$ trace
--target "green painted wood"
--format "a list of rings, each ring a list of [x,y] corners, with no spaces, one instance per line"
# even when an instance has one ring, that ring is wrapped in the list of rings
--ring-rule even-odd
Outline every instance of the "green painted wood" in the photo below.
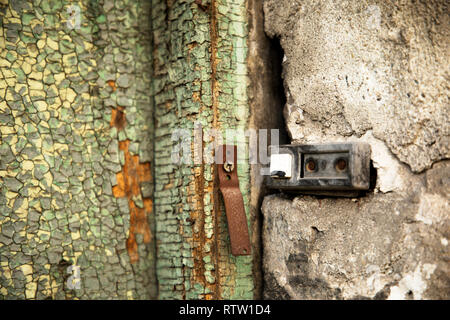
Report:
[[[195,124],[224,131],[229,128],[246,130],[249,117],[247,59],[248,30],[245,0],[187,1],[104,0],[92,1],[42,0],[38,1],[0,0],[0,299],[94,299],[98,298],[145,299],[251,299],[254,293],[253,256],[231,256],[224,207],[217,185],[213,166],[209,164],[174,165],[171,160],[171,131],[181,128],[192,130]],[[249,212],[249,166],[243,163],[238,170],[247,216]],[[67,268],[71,265],[80,266],[80,289],[69,289]],[[80,7],[80,28],[69,28],[66,23],[70,4]],[[205,137],[203,143],[206,148],[213,142]]]
[[[141,184],[142,194],[130,200],[124,195],[116,198],[114,191],[118,184],[118,175],[123,172],[127,156],[118,147],[125,142],[129,143],[128,155],[139,157],[139,161],[146,169],[152,164],[153,105],[149,92],[151,88],[151,35],[149,22],[150,6],[149,1],[51,1],[11,1],[0,1],[0,270],[0,298],[55,299],[156,298],[155,247],[152,237],[145,239],[145,230],[154,229],[151,211],[141,225],[132,219],[133,205],[142,206],[145,200],[151,201],[151,180]],[[80,266],[81,289],[70,290],[67,285],[69,265]],[[80,10],[80,28],[70,29],[66,23],[69,5],[76,5]],[[117,129],[111,122],[111,114],[120,106],[123,110],[123,129]],[[132,263],[132,254],[134,248],[140,259]]]
[[[246,63],[248,30],[245,1],[218,0],[214,1],[153,1],[152,12],[154,48],[154,93],[156,122],[155,131],[155,205],[157,252],[157,273],[160,299],[172,298],[187,299],[249,299],[253,297],[254,281],[252,271],[252,256],[235,257],[231,255],[223,201],[218,193],[213,164],[195,164],[192,151],[192,164],[173,164],[170,154],[173,143],[170,133],[177,129],[188,129],[193,143],[195,126],[200,125],[205,129],[215,128],[222,132],[229,128],[245,130],[248,126],[249,108],[247,93],[248,84]],[[249,214],[249,165],[239,165],[238,172],[247,214]],[[203,138],[204,149],[210,148],[212,142],[204,133]]]

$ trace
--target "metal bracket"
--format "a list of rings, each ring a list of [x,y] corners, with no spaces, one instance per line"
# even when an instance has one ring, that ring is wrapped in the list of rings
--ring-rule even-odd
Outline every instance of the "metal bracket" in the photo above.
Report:
[[[251,250],[250,241],[244,205],[243,197],[239,187],[239,182],[237,172],[237,146],[232,146],[223,145],[218,147],[216,155],[216,159],[222,160],[221,163],[216,164],[219,180],[219,187],[224,199],[226,213],[231,247],[231,251],[234,256],[243,255],[251,255]]]
[[[370,177],[370,161],[371,151],[369,143],[341,143],[306,145],[282,145],[277,148],[272,146],[270,150],[271,159],[270,168],[270,176],[265,176],[265,183],[270,188],[295,191],[299,191],[306,193],[324,195],[346,195],[342,192],[357,192],[369,189]]]

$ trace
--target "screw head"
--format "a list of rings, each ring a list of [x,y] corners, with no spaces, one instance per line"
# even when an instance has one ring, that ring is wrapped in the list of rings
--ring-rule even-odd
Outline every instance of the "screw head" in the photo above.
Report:
[[[309,159],[309,161],[308,159],[305,166],[307,171],[312,172],[316,170],[316,163],[313,159]]]
[[[345,170],[346,170],[347,166],[347,162],[346,160],[341,158],[342,159],[338,159],[335,164],[335,167],[337,171],[341,172]]]
[[[230,161],[226,161],[223,166],[224,170],[229,173],[233,171],[234,169],[234,164]]]

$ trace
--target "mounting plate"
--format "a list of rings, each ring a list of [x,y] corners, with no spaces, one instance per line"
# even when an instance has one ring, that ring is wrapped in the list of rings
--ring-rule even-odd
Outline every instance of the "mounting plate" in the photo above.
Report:
[[[355,143],[340,143],[301,145],[281,145],[277,148],[271,145],[270,152],[270,176],[265,176],[265,184],[270,188],[295,191],[309,191],[306,193],[325,194],[329,194],[329,191],[363,191],[369,189],[370,179],[370,159],[371,153],[370,144],[357,142]]]

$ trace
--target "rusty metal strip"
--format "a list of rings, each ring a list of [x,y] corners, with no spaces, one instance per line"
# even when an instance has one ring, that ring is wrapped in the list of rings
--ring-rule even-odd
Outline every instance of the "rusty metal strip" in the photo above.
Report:
[[[227,218],[229,234],[231,246],[231,251],[234,256],[245,255],[251,255],[251,250],[248,227],[245,212],[243,197],[239,187],[239,182],[237,172],[237,147],[223,145],[218,147],[216,160],[219,160],[216,165],[219,179],[219,188],[223,196]],[[228,167],[225,165],[228,159]]]

